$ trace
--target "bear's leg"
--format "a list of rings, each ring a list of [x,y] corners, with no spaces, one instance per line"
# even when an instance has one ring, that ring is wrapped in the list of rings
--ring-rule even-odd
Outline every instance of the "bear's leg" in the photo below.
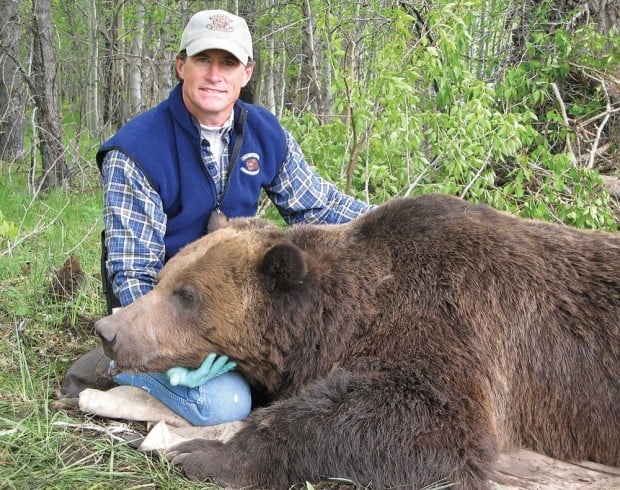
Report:
[[[315,482],[331,478],[348,479],[360,486],[418,488],[441,481],[458,484],[466,488],[487,488],[497,450],[488,404],[480,403],[481,393],[465,387],[459,392],[444,387],[424,376],[390,370],[353,373],[338,369],[323,380],[311,384],[292,397],[253,412],[247,420],[244,428],[225,444],[215,441],[193,440],[175,447],[169,456],[190,479],[201,480],[211,477],[219,485],[237,487],[252,485],[271,488],[287,488],[296,483]]]

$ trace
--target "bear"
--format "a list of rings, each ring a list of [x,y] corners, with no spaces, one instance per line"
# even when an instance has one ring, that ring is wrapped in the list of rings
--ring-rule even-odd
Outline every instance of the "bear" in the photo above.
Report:
[[[523,447],[567,461],[589,460],[613,466],[620,466],[620,233],[581,230],[563,225],[523,218],[447,195],[431,194],[391,200],[349,223],[336,225],[297,225],[282,229],[259,218],[240,218],[186,246],[164,266],[155,289],[115,314],[98,320],[96,330],[119,369],[138,372],[163,371],[176,365],[197,367],[209,352],[224,353],[237,363],[237,369],[262,398],[229,442],[194,439],[176,446],[168,456],[190,480],[210,479],[221,486],[287,489],[298,483],[336,479],[371,488],[421,488],[441,481],[466,489],[489,488],[499,451]]]

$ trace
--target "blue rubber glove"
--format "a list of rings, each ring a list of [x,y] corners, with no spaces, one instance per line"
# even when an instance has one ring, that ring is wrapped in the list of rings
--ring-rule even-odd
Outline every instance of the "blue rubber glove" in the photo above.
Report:
[[[231,370],[236,366],[235,362],[229,361],[227,356],[224,355],[215,360],[219,356],[215,353],[211,353],[203,362],[199,368],[195,370],[191,370],[183,367],[175,367],[168,370],[165,374],[172,386],[182,385],[192,388],[198,387],[210,379],[217,377]]]

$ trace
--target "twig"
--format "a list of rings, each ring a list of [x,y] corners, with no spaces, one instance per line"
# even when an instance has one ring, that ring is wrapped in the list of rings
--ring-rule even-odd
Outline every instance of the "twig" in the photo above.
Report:
[[[491,146],[488,150],[486,158],[483,162],[480,168],[477,172],[475,176],[471,180],[464,189],[460,197],[464,199],[469,190],[473,184],[480,176],[486,167],[492,152]]]
[[[13,242],[12,242],[5,252],[0,252],[0,257],[7,255],[12,256],[12,251],[24,241],[27,239],[40,233],[54,224],[61,216],[63,212],[69,204],[68,201],[58,212],[56,216],[49,222],[43,225],[40,225],[47,213],[45,213],[40,217],[37,224],[33,230],[25,234],[20,236]],[[24,214],[24,220],[28,210],[28,208]],[[20,229],[23,224],[23,219],[20,227]]]
[[[554,81],[551,85],[555,95],[556,99],[559,104],[562,117],[567,128],[571,130],[569,119],[567,115],[566,108],[557,85]],[[570,136],[568,133],[566,136],[566,145],[570,153],[574,155],[574,150],[573,152],[572,146],[570,142]]]
[[[619,112],[620,112],[620,107],[616,107],[616,108],[611,109],[604,112],[600,114],[598,114],[584,121],[580,121],[579,124],[581,126],[586,126],[591,123],[605,116]]]
[[[600,155],[604,153],[612,146],[612,142],[608,142],[596,148],[596,152],[599,156]],[[584,162],[589,160],[589,154],[584,153],[584,154],[579,155],[577,158],[577,162]]]
[[[90,236],[92,232],[95,227],[100,226],[100,220],[99,218],[95,220],[95,222],[81,240],[65,253],[65,255],[70,255],[74,251]]]
[[[597,129],[595,140],[592,146],[588,163],[586,167],[590,169],[594,168],[594,160],[597,153],[598,147],[603,130],[609,120],[611,114],[616,111],[616,107],[612,110],[609,94],[604,80],[599,76],[592,74],[587,71],[583,71],[584,75],[597,81],[600,85],[606,97],[606,109],[603,120]]]
[[[410,194],[427,172],[431,169],[436,167],[439,162],[438,157],[434,157],[431,161],[416,178],[409,186],[407,190],[404,195],[406,197],[410,195]]]
[[[601,136],[603,129],[606,125],[609,119],[610,115],[610,108],[611,110],[609,99],[607,101],[607,109],[606,114],[603,120],[599,126],[597,130],[596,136],[590,152],[590,157],[587,166],[588,169],[592,169],[594,166],[594,161],[597,151],[598,146]]]
[[[60,421],[52,422],[52,426],[78,429],[83,430],[88,430],[106,434],[112,439],[119,442],[126,442],[125,439],[117,434],[127,432],[133,434],[137,433],[126,424],[118,422],[104,427],[96,424],[79,424]]]
[[[487,161],[484,161],[480,168],[477,172],[475,176],[470,181],[464,189],[460,197],[464,199],[469,190],[473,184],[480,176],[487,165]],[[490,150],[489,153],[490,155]],[[488,161],[488,156],[487,159]]]

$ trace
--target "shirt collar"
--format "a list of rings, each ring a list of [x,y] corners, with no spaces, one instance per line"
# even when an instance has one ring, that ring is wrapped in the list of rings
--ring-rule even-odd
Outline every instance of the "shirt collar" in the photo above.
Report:
[[[208,126],[201,124],[196,121],[201,132],[207,132],[221,137],[225,134],[230,132],[231,128],[233,127],[234,119],[234,109],[230,115],[226,122],[221,127],[217,126]]]

